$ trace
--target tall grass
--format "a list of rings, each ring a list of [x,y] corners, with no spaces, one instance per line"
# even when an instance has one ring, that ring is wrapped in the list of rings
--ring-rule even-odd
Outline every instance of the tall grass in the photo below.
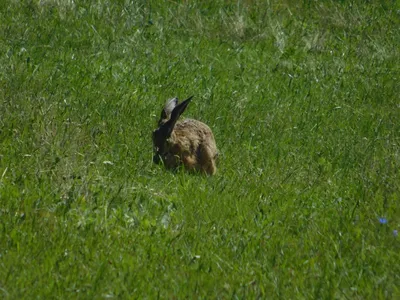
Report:
[[[399,93],[400,6],[397,1],[366,2],[348,1],[66,1],[48,0],[44,1],[4,1],[0,8],[0,206],[0,295],[5,298],[91,298],[112,297],[157,298],[399,298],[399,257],[400,111]],[[221,153],[217,176],[211,177],[169,171],[152,164],[151,134],[165,99],[175,96],[182,98],[194,94],[195,98],[184,115],[205,121],[213,130]]]

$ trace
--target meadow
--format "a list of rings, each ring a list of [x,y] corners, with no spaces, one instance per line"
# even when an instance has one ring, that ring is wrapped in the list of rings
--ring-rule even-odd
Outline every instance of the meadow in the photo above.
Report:
[[[317,1],[273,0],[157,1],[1,0],[0,12],[0,299],[54,298],[71,299],[131,298],[203,299],[207,298],[358,299],[400,299],[400,208],[400,1]],[[183,115],[206,122],[213,130],[220,153],[217,175],[189,174],[183,170],[169,171],[153,163],[151,135],[166,99],[177,96],[181,99],[193,95],[193,100]]]

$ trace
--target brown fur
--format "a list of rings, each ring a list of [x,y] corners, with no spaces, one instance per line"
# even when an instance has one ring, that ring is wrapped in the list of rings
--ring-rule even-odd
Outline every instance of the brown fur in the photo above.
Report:
[[[205,124],[197,120],[190,119],[186,119],[182,121],[176,121],[169,135],[159,134],[161,128],[167,124],[171,117],[172,112],[175,108],[180,109],[180,113],[176,118],[183,112],[191,98],[178,105],[177,99],[172,99],[167,102],[162,112],[159,122],[159,128],[153,132],[153,141],[155,149],[155,156],[159,156],[167,168],[174,169],[183,164],[186,169],[200,171],[210,175],[216,174],[216,161],[218,152],[213,134],[210,128]],[[182,104],[185,108],[179,108]],[[153,160],[157,163],[157,158]]]

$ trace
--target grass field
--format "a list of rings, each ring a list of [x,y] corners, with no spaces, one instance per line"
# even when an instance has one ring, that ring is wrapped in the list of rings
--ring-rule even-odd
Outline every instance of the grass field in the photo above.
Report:
[[[398,1],[161,1],[83,1],[63,0],[2,1],[0,9],[0,299],[40,298],[89,299],[112,298],[194,298],[371,299],[400,298],[400,208],[400,5]],[[152,163],[151,135],[165,101],[172,96],[184,97],[195,96],[184,115],[206,122],[213,129],[221,155],[216,176],[208,177],[179,171],[172,172]]]

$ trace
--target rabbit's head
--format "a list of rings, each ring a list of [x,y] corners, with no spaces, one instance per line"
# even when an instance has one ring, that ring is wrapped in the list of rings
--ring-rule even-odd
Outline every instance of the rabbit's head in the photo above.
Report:
[[[181,114],[182,114],[193,97],[193,95],[184,101],[178,104],[178,98],[173,98],[167,101],[162,111],[158,124],[158,128],[153,131],[153,143],[154,151],[153,162],[159,164],[161,157],[164,161],[168,155],[168,144],[167,142],[171,135],[174,129],[175,125],[179,118]]]

